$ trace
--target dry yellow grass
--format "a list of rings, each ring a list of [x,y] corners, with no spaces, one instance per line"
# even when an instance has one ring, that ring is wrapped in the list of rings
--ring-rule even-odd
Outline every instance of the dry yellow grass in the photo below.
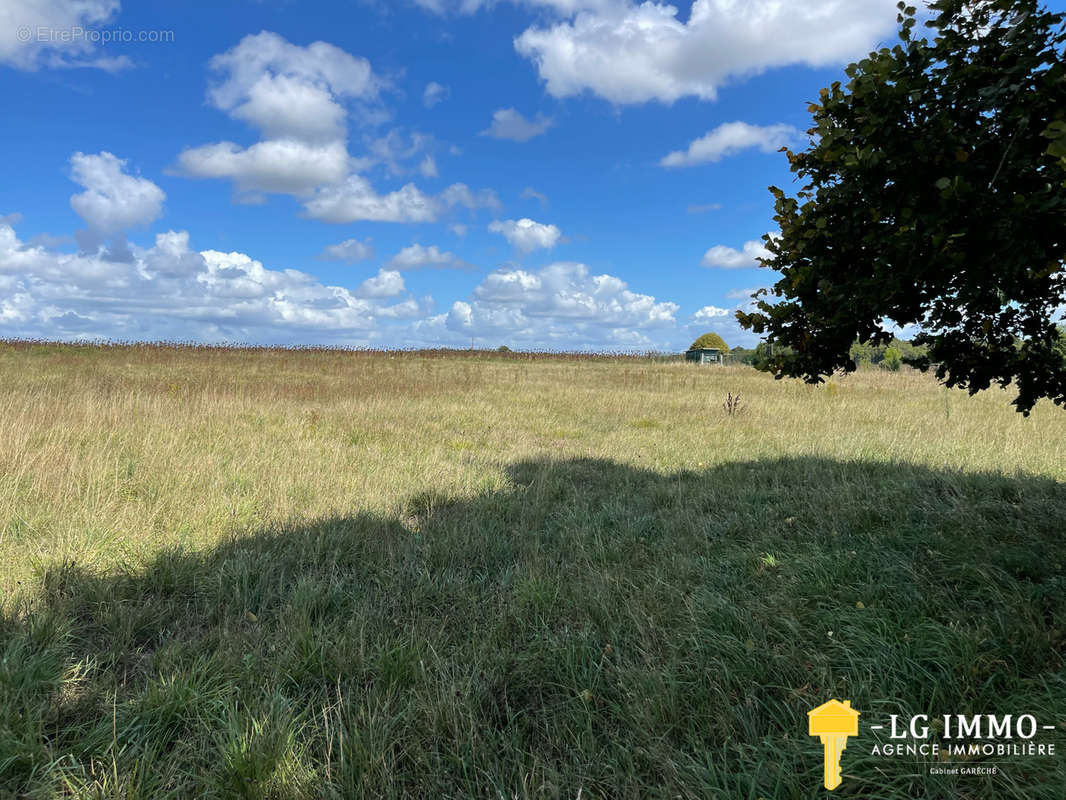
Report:
[[[635,361],[537,361],[395,357],[380,354],[113,349],[3,348],[0,354],[0,572],[8,589],[38,564],[70,559],[95,567],[118,561],[137,563],[167,544],[194,548],[278,523],[368,511],[401,515],[410,497],[427,492],[463,498],[503,487],[507,464],[545,456],[563,458],[592,456],[665,473],[738,461],[798,456],[902,462],[969,471],[1022,472],[1066,480],[1066,413],[1045,403],[1024,419],[1009,407],[1009,392],[992,391],[972,398],[915,372],[864,371],[815,387],[771,378],[746,367],[717,368]],[[739,393],[745,410],[732,419],[721,408],[727,392]]]

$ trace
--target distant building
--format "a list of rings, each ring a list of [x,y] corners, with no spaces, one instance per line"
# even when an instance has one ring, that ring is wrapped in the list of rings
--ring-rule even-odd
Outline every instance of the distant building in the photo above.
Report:
[[[716,364],[721,365],[725,363],[723,350],[716,348],[699,348],[686,351],[685,356],[686,361],[689,361],[702,364]]]

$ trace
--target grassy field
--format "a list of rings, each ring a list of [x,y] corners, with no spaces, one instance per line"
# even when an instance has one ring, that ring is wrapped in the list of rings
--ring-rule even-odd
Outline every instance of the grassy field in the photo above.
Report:
[[[539,360],[342,353],[0,345],[0,797],[808,798],[823,795],[821,747],[806,731],[806,712],[831,697],[850,698],[866,725],[843,756],[844,783],[833,796],[873,798],[1063,798],[1066,781],[1066,412],[1041,404],[1027,420],[1011,410],[1006,392],[970,397],[914,372],[861,372],[819,387],[776,381],[747,367],[714,368],[633,360]],[[1028,713],[1059,728],[1038,738],[1059,743],[1057,757],[1010,759],[996,776],[930,776],[925,759],[873,757],[871,722],[911,713]],[[728,392],[741,394],[742,411],[732,416],[722,408]]]

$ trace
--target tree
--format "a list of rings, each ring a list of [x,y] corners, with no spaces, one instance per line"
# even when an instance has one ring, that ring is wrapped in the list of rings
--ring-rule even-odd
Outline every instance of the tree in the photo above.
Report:
[[[815,384],[838,369],[855,370],[849,350],[856,340],[880,345],[892,338],[884,322],[920,327],[913,343],[928,350],[905,357],[905,361],[973,394],[994,384],[1016,386],[1015,407],[1026,415],[1041,396],[1066,406],[1066,365],[1055,354],[1055,309],[1066,302],[1066,31],[1062,14],[1046,12],[1035,0],[937,0],[930,4],[929,36],[915,36],[915,9],[900,4],[900,44],[874,52],[846,69],[847,85],[834,82],[809,109],[814,119],[807,150],[787,153],[792,172],[804,182],[794,198],[771,186],[780,234],[765,237],[770,256],[762,262],[782,275],[751,313],[737,312],[740,323],[773,343],[787,346],[767,364],[776,377],[792,376]]]
[[[730,363],[737,364],[751,365],[754,363],[756,350],[753,348],[745,348],[741,346],[736,346],[730,349],[729,357]]]
[[[719,334],[713,332],[709,332],[702,335],[695,340],[690,347],[689,350],[702,349],[719,349],[725,354],[729,354],[729,348],[725,341]]]
[[[883,368],[891,371],[898,371],[903,363],[900,351],[896,347],[889,346],[885,350],[881,365]]]
[[[854,342],[849,349],[849,356],[856,364],[856,366],[868,366],[873,364],[876,348],[874,345],[868,342]]]

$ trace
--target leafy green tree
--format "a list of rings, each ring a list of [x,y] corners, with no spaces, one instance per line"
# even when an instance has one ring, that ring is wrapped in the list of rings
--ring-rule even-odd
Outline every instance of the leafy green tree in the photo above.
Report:
[[[901,367],[903,363],[901,354],[899,350],[893,346],[889,346],[885,350],[883,357],[881,361],[881,366],[885,369],[892,371],[898,371]]]
[[[757,369],[765,371],[770,370],[777,359],[790,356],[792,352],[787,348],[764,341],[760,341],[756,346],[755,353],[752,363]]]
[[[849,356],[855,362],[857,366],[870,365],[874,363],[875,353],[876,349],[874,345],[868,342],[854,342],[849,349]]]
[[[1066,362],[1066,325],[1060,325],[1058,328],[1058,339],[1055,345],[1055,349],[1064,362]]]
[[[1027,414],[1041,396],[1066,406],[1066,366],[1057,355],[1053,310],[1066,300],[1066,31],[1063,14],[1047,12],[1036,0],[935,0],[926,37],[915,35],[915,9],[900,4],[900,44],[880,49],[847,68],[848,84],[834,82],[809,109],[814,117],[807,150],[787,153],[791,169],[804,184],[794,198],[771,186],[780,234],[766,237],[770,256],[762,262],[782,275],[752,313],[737,312],[742,325],[788,349],[776,350],[766,367],[778,376],[801,377],[814,384],[838,369],[855,370],[850,348],[856,340],[882,346],[892,338],[882,321],[921,326],[914,343],[927,351],[905,359],[922,370],[934,367],[940,381],[976,392],[995,384],[1016,386],[1016,409]]]
[[[741,346],[735,346],[730,351],[730,362],[736,364],[753,365],[755,357],[755,348],[745,348]]]
[[[702,335],[695,340],[690,347],[689,350],[702,349],[718,349],[727,354],[730,350],[723,338],[718,333],[709,332]]]

